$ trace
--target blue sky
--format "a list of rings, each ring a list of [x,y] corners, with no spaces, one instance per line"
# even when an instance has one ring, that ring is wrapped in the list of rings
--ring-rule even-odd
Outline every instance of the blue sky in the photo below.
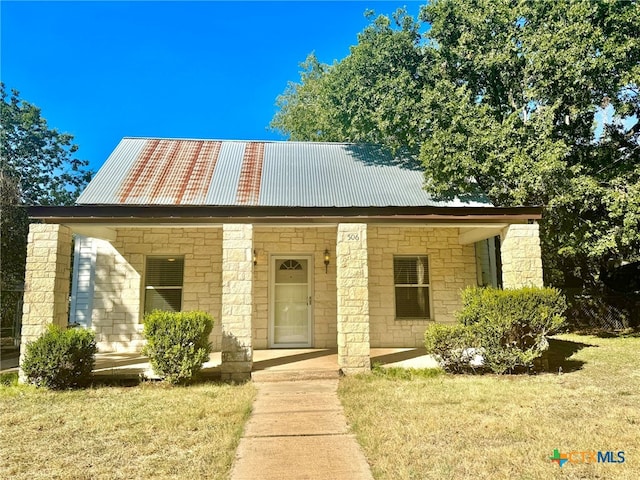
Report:
[[[19,90],[22,98],[40,107],[50,127],[73,134],[79,146],[78,157],[89,160],[92,169],[97,170],[123,136],[137,136],[231,139],[283,139],[267,128],[275,110],[275,98],[285,89],[287,82],[299,80],[299,64],[313,50],[323,63],[346,57],[358,34],[369,22],[363,15],[366,8],[388,15],[403,5],[415,16],[424,2],[410,1],[387,2],[366,0],[347,2],[333,1],[315,2],[293,1],[178,2],[124,1],[100,2],[18,2],[2,0],[0,4],[1,38],[1,78],[7,87]]]

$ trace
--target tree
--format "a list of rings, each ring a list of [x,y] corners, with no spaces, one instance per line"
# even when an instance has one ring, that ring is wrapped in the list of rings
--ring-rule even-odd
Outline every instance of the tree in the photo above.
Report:
[[[24,205],[65,205],[72,204],[80,190],[90,180],[91,172],[86,169],[88,162],[74,157],[77,147],[73,142],[73,136],[49,128],[38,107],[20,99],[19,92],[14,90],[8,96],[4,84],[0,82],[0,95],[2,99],[0,106],[0,195],[1,245],[0,284],[3,290],[11,290],[24,281],[28,220]],[[5,312],[10,311],[2,295],[3,327],[13,319],[5,317]]]
[[[426,94],[425,118],[432,128],[421,147],[421,158],[426,167],[427,182],[435,192],[445,195],[462,194],[478,185],[499,205],[539,204],[547,207],[542,225],[545,260],[549,282],[563,284],[574,277],[593,285],[604,262],[614,257],[637,258],[640,251],[640,229],[638,203],[640,146],[638,133],[640,66],[640,7],[634,2],[561,1],[557,2],[455,2],[446,0],[434,2],[423,9],[422,19],[432,25],[428,35],[437,43],[442,67],[438,88]],[[596,116],[608,105],[616,120],[605,125],[602,134],[597,131]]]
[[[276,115],[273,126],[297,139],[370,141],[416,152],[425,168],[425,187],[438,198],[462,197],[484,191],[497,206],[540,205],[546,207],[541,225],[546,282],[563,286],[576,280],[585,285],[593,285],[604,262],[616,258],[632,260],[640,258],[640,68],[640,7],[637,2],[601,2],[563,0],[556,2],[514,2],[506,0],[435,0],[421,10],[420,23],[399,10],[394,28],[387,17],[380,17],[360,35],[348,58],[317,70],[311,83],[305,80],[279,98],[295,105],[299,93],[313,83],[315,113],[312,117],[333,120],[331,135],[306,136],[283,108]],[[393,52],[404,52],[404,61],[398,61]],[[611,116],[609,121],[598,120],[598,116]],[[297,112],[301,124],[304,112]]]
[[[0,84],[0,95],[2,99],[0,114],[0,166],[4,174],[16,179],[19,183],[21,203],[29,205],[69,205],[73,203],[79,192],[89,180],[92,173],[86,169],[89,163],[74,156],[78,148],[73,142],[73,136],[48,127],[47,122],[42,116],[39,108],[19,98],[19,92],[14,89],[8,97],[4,84]]]
[[[431,52],[420,48],[419,24],[402,9],[394,14],[392,19],[382,15],[374,19],[371,25],[358,35],[358,45],[351,47],[350,56],[332,65],[321,64],[313,53],[302,64],[301,83],[290,82],[285,91],[276,101],[279,110],[271,123],[271,127],[284,133],[293,140],[366,142],[387,145],[395,150],[399,148],[417,151],[419,147],[416,141],[420,127],[420,97],[424,86],[430,83],[430,72]]]

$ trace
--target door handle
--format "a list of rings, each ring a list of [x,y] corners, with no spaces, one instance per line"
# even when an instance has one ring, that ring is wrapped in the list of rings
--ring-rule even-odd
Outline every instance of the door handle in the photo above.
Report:
[[[308,305],[310,306],[312,303],[312,298],[310,295],[308,298]]]

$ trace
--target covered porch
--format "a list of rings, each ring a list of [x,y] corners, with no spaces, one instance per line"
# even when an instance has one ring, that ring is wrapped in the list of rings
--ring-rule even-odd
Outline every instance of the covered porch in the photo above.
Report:
[[[98,257],[96,269],[84,282],[92,300],[85,326],[96,330],[103,321],[99,335],[116,350],[111,360],[123,354],[122,344],[138,352],[143,342],[141,335],[146,292],[150,288],[145,277],[149,257],[161,257],[170,262],[180,256],[184,264],[184,281],[179,287],[183,310],[206,310],[214,316],[218,330],[214,348],[219,351],[206,368],[218,372],[223,380],[245,380],[257,372],[284,366],[304,367],[298,362],[335,355],[335,370],[345,374],[367,372],[375,360],[375,349],[386,347],[418,348],[428,321],[450,322],[459,303],[459,291],[466,286],[479,284],[479,268],[474,248],[477,242],[500,236],[501,279],[505,288],[543,284],[538,229],[539,209],[479,207],[397,207],[366,209],[334,208],[175,207],[79,206],[71,207],[33,207],[30,215],[47,223],[33,225],[30,230],[22,340],[23,344],[39,336],[50,322],[65,326],[69,320],[69,295],[77,297],[81,291],[69,292],[71,246],[73,235],[96,239],[105,252],[90,250],[89,258]],[[305,343],[314,351],[299,353],[296,345],[285,345],[295,350],[264,350],[284,346],[274,340],[273,320],[276,263],[288,259],[308,259],[311,273],[306,284],[308,288],[309,335]],[[423,292],[422,318],[399,318],[398,281],[394,270],[408,258],[419,265],[420,285],[410,285]],[[134,361],[135,355],[122,357],[125,364]]]

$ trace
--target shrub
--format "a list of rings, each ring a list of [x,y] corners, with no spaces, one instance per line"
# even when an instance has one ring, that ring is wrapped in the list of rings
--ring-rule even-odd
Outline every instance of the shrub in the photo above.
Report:
[[[533,361],[541,356],[548,348],[546,336],[557,331],[564,323],[565,319],[563,315],[567,302],[557,289],[528,287],[518,289],[504,290],[489,288],[468,288],[462,292],[463,309],[456,315],[460,322],[467,327],[473,327],[474,335],[483,352],[485,366],[498,374],[530,368]]]
[[[437,360],[443,369],[450,372],[458,373],[475,369],[476,364],[474,360],[478,352],[478,345],[473,333],[473,328],[460,324],[431,324],[425,332],[425,346],[428,354],[434,355]]]
[[[94,333],[89,330],[73,328],[65,329],[52,324],[43,335],[33,342],[27,344],[24,358],[21,367],[28,382],[40,387],[46,387],[52,389],[64,389],[84,386],[90,383],[95,362],[96,345]]]
[[[169,312],[157,310],[145,316],[144,335],[148,342],[143,350],[143,354],[147,355],[154,372],[173,384],[184,383],[192,379],[200,370],[204,362],[208,360],[211,348],[208,338],[213,326],[213,318],[207,313],[198,311],[186,312]]]

